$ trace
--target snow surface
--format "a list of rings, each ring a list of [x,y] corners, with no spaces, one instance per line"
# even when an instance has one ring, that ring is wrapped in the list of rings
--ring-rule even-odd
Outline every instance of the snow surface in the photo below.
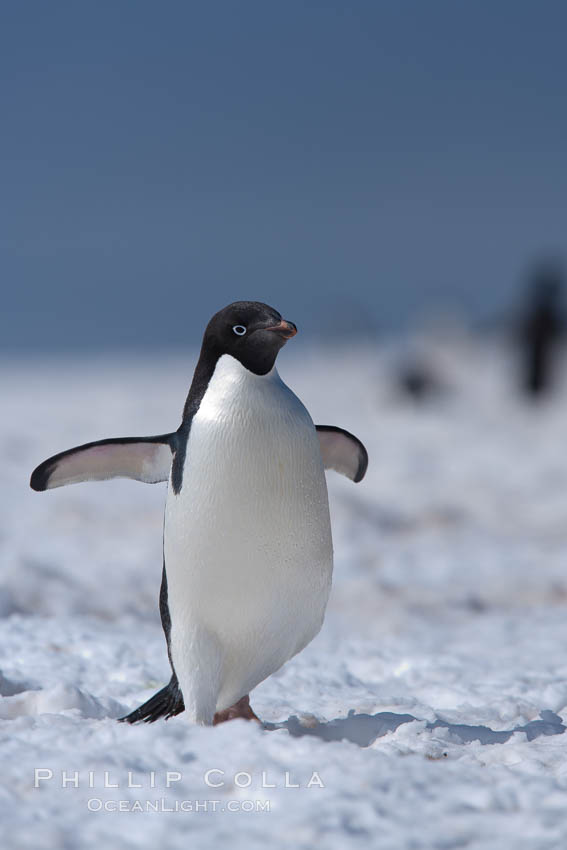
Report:
[[[239,720],[213,728],[191,727],[182,715],[167,722],[130,727],[115,721],[167,682],[168,666],[157,610],[164,486],[122,481],[78,485],[38,495],[27,488],[31,469],[47,456],[81,442],[106,436],[159,433],[176,428],[194,362],[193,355],[20,360],[0,366],[3,417],[0,426],[2,465],[0,640],[0,846],[12,848],[256,847],[505,848],[564,848],[567,844],[567,666],[564,650],[567,640],[567,454],[565,450],[567,396],[530,408],[514,393],[512,361],[503,345],[464,338],[421,342],[447,388],[439,398],[419,406],[398,395],[390,379],[399,353],[387,346],[329,351],[288,347],[279,359],[281,375],[300,396],[317,422],[345,426],[366,442],[371,461],[367,479],[358,486],[329,473],[335,548],[335,582],[325,625],[317,640],[253,693],[252,702],[267,728]],[[159,805],[164,811],[88,811],[99,806]],[[200,802],[201,811],[168,811],[184,801]],[[33,787],[36,768],[54,774]]]

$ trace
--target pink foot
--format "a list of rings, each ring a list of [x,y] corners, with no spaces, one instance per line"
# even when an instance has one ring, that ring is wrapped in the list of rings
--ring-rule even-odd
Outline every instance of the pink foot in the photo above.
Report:
[[[246,695],[239,700],[227,709],[217,713],[214,715],[213,724],[214,725],[234,719],[239,718],[261,722],[251,707],[249,701],[249,695]]]

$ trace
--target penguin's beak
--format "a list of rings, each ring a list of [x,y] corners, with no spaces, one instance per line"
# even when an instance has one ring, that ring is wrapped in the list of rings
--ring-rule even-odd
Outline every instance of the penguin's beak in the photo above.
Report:
[[[271,326],[264,329],[275,332],[282,336],[286,340],[291,338],[297,334],[297,328],[294,323],[283,319],[277,325]]]

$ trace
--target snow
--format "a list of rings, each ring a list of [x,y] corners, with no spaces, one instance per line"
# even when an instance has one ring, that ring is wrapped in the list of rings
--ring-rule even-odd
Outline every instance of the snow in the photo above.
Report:
[[[0,834],[9,848],[195,847],[348,848],[561,848],[567,842],[567,673],[566,646],[567,454],[564,450],[567,393],[530,408],[514,392],[514,363],[504,344],[462,336],[421,340],[447,390],[421,406],[399,396],[390,381],[400,352],[387,344],[346,349],[287,348],[280,358],[281,377],[299,394],[318,423],[345,426],[366,442],[371,460],[367,477],[359,486],[329,473],[335,552],[335,582],[325,625],[317,640],[252,694],[252,704],[267,726],[236,721],[213,728],[191,727],[182,715],[167,722],[132,727],[115,722],[168,680],[168,664],[157,612],[164,486],[122,481],[78,485],[37,495],[27,487],[31,469],[48,455],[82,442],[106,436],[159,433],[176,427],[194,363],[194,354],[20,359],[0,366],[3,407],[0,435],[3,471],[0,535],[2,578],[0,593]]]

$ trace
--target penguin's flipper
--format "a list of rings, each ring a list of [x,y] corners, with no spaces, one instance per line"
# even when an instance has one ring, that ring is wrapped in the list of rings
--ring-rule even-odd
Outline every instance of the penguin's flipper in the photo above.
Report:
[[[35,469],[31,476],[30,485],[36,492],[69,484],[91,480],[103,480],[118,477],[125,477],[148,483],[162,482],[168,479],[175,445],[176,433],[150,437],[142,437],[114,438],[92,442],[60,453],[46,460]]]
[[[317,425],[316,428],[325,469],[332,469],[358,483],[362,480],[366,472],[368,464],[368,455],[365,447],[357,437],[345,430],[334,426]]]
[[[119,719],[120,722],[127,722],[131,724],[144,720],[146,722],[154,722],[161,717],[167,719],[184,711],[185,709],[183,697],[178,685],[178,681],[175,673],[173,673],[170,682],[141,706],[129,714]]]

